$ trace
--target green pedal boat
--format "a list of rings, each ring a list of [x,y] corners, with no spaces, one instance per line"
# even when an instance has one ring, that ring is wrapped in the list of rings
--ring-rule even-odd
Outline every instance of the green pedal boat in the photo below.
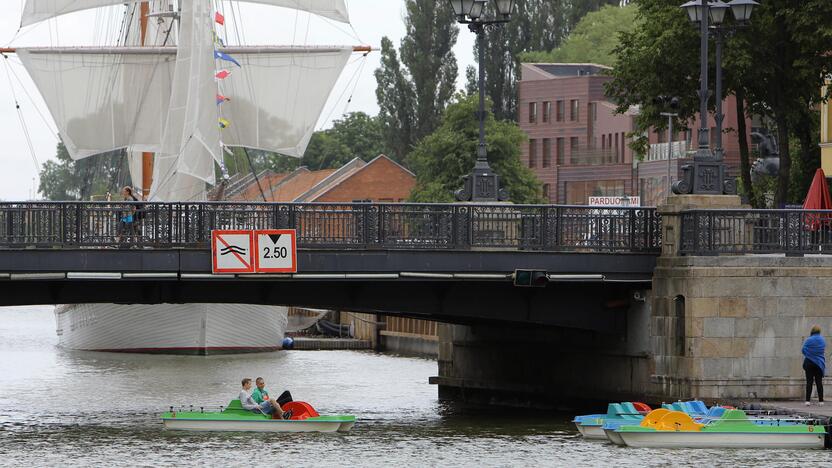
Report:
[[[825,426],[819,425],[798,423],[773,419],[769,420],[750,420],[742,410],[728,410],[719,418],[705,424],[697,423],[688,414],[659,408],[649,413],[639,425],[622,426],[614,431],[627,446],[653,448],[719,448],[824,449]]]
[[[353,415],[341,415],[321,416],[309,404],[302,402],[291,402],[283,405],[284,410],[292,410],[292,418],[287,420],[279,419],[273,419],[269,416],[252,412],[243,408],[238,400],[232,400],[226,408],[218,412],[188,411],[170,411],[162,414],[161,418],[166,429],[173,430],[195,431],[252,432],[347,432],[355,425],[356,419]]]

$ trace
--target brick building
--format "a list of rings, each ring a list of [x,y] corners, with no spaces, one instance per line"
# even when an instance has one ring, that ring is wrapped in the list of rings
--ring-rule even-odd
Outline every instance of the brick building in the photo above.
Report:
[[[414,174],[383,154],[368,162],[355,158],[340,168],[314,171],[301,167],[290,173],[277,174],[271,171],[264,171],[258,174],[259,183],[252,174],[233,177],[225,191],[225,199],[232,201],[263,201],[263,196],[270,202],[352,202],[358,200],[369,200],[379,202],[401,202],[407,199],[416,182]]]
[[[672,145],[667,144],[667,131],[648,131],[649,151],[644,155],[635,155],[629,146],[638,110],[634,108],[622,114],[615,114],[616,105],[604,95],[604,85],[611,80],[607,73],[611,68],[594,64],[522,63],[519,87],[519,124],[529,139],[522,152],[522,161],[542,180],[545,196],[554,204],[587,204],[589,196],[640,196],[642,206],[655,205],[667,196],[668,171],[672,180],[677,180],[678,168],[686,161],[695,145],[696,134],[688,128],[698,128],[698,119],[673,134]],[[738,175],[739,159],[738,139],[735,131],[737,119],[735,100],[731,96],[723,103],[724,127],[723,143],[729,174]],[[710,121],[712,148],[715,135],[715,124],[711,116]],[[668,168],[668,152],[671,147],[673,154]],[[751,120],[747,119],[747,128],[751,130]]]

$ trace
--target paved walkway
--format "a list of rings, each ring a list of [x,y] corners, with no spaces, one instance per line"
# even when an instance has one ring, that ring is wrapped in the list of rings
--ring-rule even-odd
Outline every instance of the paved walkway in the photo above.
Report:
[[[783,412],[795,413],[812,417],[819,417],[832,418],[832,402],[826,402],[824,407],[818,406],[816,401],[813,401],[811,406],[806,407],[804,401],[771,401],[765,402],[761,401],[751,402],[752,403],[760,404],[763,408],[777,410]]]

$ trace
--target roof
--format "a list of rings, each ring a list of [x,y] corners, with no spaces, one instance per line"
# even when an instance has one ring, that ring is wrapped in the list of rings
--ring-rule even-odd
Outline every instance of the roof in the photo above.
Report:
[[[336,173],[324,180],[296,199],[299,202],[312,202],[329,192],[364,170],[368,170],[378,163],[384,161],[393,165],[414,178],[417,177],[411,171],[394,161],[383,153],[367,163],[357,157],[339,169]]]
[[[588,63],[531,63],[525,65],[530,65],[544,72],[554,78],[582,76],[592,76],[599,75],[607,71],[612,70],[612,68],[604,65]]]
[[[269,202],[313,202],[340,186],[356,175],[382,162],[389,164],[411,177],[415,180],[415,174],[383,154],[378,156],[368,163],[358,158],[353,159],[338,169],[330,169],[311,171],[306,167],[301,167],[290,173],[277,174],[271,171],[264,171],[257,175],[263,191]],[[257,182],[252,174],[245,175],[235,175],[228,183],[225,194],[227,199],[259,201],[262,197]]]
[[[328,177],[337,170],[331,169],[312,171],[305,167],[301,167],[290,174],[275,186],[270,188],[270,193],[267,192],[267,197],[270,201],[279,202],[290,202],[295,201],[301,195],[320,182]]]

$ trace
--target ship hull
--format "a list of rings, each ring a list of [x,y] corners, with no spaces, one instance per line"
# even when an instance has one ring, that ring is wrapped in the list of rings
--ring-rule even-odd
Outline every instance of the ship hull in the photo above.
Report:
[[[275,351],[280,349],[287,323],[287,309],[283,307],[231,304],[170,304],[148,305],[82,304],[55,307],[56,326],[60,346],[68,349],[92,351],[157,354],[206,355],[229,354]]]

